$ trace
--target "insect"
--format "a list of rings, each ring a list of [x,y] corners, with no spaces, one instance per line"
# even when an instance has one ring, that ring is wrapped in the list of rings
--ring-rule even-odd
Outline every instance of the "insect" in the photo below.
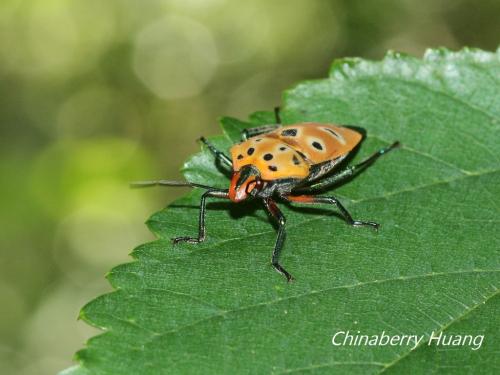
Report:
[[[351,177],[363,170],[389,151],[399,146],[399,141],[379,150],[358,164],[344,168],[336,173],[332,173],[336,168],[362,140],[363,134],[351,127],[311,122],[281,126],[279,108],[275,108],[276,124],[267,125],[243,130],[241,142],[232,146],[230,150],[230,158],[204,138],[199,139],[208,148],[218,162],[232,174],[229,189],[221,189],[194,183],[163,180],[137,182],[132,185],[138,187],[159,185],[170,186],[184,186],[197,187],[206,190],[201,197],[199,216],[199,231],[197,237],[180,237],[173,239],[174,244],[184,242],[195,244],[203,242],[206,237],[205,217],[207,198],[224,198],[236,203],[251,199],[260,200],[269,215],[278,224],[278,232],[271,259],[272,267],[290,282],[294,279],[279,262],[280,255],[285,239],[286,233],[285,229],[286,221],[276,202],[281,201],[306,204],[327,204],[336,206],[347,223],[353,226],[367,226],[378,230],[379,223],[354,220],[349,212],[336,197],[315,195],[323,190]]]

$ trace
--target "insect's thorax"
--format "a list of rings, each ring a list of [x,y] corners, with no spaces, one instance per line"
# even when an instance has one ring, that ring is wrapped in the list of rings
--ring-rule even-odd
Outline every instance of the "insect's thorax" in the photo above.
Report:
[[[244,165],[252,165],[259,170],[263,180],[270,181],[284,179],[306,179],[310,173],[311,166],[333,160],[351,151],[361,140],[362,135],[352,129],[329,124],[307,123],[283,126],[274,131],[250,138],[247,140],[233,146],[230,151],[233,162],[233,171],[239,171]]]
[[[266,134],[266,136],[254,137],[232,147],[231,152],[233,163],[233,171],[239,171],[244,165],[254,165],[259,171],[262,179],[267,180],[275,180],[288,177],[305,178],[309,173],[309,162],[292,147],[278,138],[271,137]]]

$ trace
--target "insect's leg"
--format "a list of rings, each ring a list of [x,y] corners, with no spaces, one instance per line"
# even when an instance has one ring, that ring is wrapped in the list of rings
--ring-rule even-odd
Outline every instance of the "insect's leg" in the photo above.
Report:
[[[242,132],[242,138],[243,140],[247,140],[249,138],[272,131],[278,128],[281,125],[272,124],[270,125],[266,125],[258,127],[244,129]]]
[[[221,151],[219,150],[212,144],[203,137],[201,137],[200,140],[211,152],[221,164],[229,170],[232,170],[232,162],[230,158]]]
[[[336,206],[348,224],[355,226],[368,226],[374,228],[376,231],[380,225],[374,222],[366,222],[354,220],[351,215],[347,210],[336,197],[332,196],[328,197],[307,195],[301,195],[295,196],[289,195],[282,198],[291,202],[295,202],[309,204],[332,204]]]
[[[311,192],[324,189],[325,188],[333,185],[362,171],[375,162],[380,156],[384,155],[393,149],[399,147],[400,143],[398,141],[387,147],[379,150],[361,162],[353,166],[350,166],[343,170],[329,177],[302,188],[297,189],[298,191]]]
[[[290,282],[294,280],[292,276],[279,264],[279,256],[283,246],[285,239],[286,234],[285,229],[285,225],[286,221],[284,216],[279,209],[275,202],[271,198],[267,198],[263,200],[265,208],[272,217],[278,224],[278,233],[274,249],[272,255],[271,263],[274,269],[279,273],[286,277],[287,281]]]
[[[278,106],[277,105],[274,109],[275,119],[277,124],[281,124],[282,123],[281,120],[280,111],[280,107]]]
[[[280,111],[280,107],[278,106],[274,108],[274,112],[276,123],[277,124],[273,124],[265,125],[253,128],[248,128],[243,130],[242,133],[242,140],[246,140],[251,137],[266,133],[274,130],[280,127],[281,123]]]
[[[202,195],[200,204],[199,219],[199,232],[197,238],[193,237],[178,237],[173,239],[173,243],[176,244],[180,242],[185,242],[194,244],[199,243],[204,241],[206,232],[205,223],[206,201],[207,197],[226,198],[230,197],[227,190],[208,190]]]

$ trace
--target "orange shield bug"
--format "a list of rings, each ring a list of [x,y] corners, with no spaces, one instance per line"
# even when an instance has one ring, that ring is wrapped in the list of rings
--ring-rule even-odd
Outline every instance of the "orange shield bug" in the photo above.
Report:
[[[363,135],[353,128],[339,125],[310,122],[281,126],[279,108],[275,108],[276,124],[246,129],[242,133],[242,142],[231,146],[230,158],[202,137],[200,139],[220,163],[232,173],[229,189],[221,189],[194,183],[162,180],[137,182],[131,185],[135,187],[142,187],[158,185],[171,186],[186,186],[197,187],[207,190],[200,199],[199,232],[197,237],[180,237],[173,239],[174,244],[184,242],[196,244],[204,241],[206,232],[205,223],[206,199],[212,197],[229,199],[236,203],[250,199],[260,200],[270,216],[278,225],[278,233],[271,259],[272,267],[290,282],[294,278],[279,264],[279,256],[285,240],[285,218],[275,202],[278,200],[308,204],[330,204],[336,206],[347,223],[353,226],[366,226],[378,229],[378,223],[354,220],[351,215],[336,197],[315,195],[326,188],[334,185],[362,171],[381,156],[399,146],[399,141],[379,150],[358,164],[347,167],[335,173],[331,173],[362,140]]]

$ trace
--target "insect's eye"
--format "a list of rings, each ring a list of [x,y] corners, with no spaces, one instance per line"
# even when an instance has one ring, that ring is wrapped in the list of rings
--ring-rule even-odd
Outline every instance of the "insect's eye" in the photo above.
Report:
[[[261,190],[264,185],[264,183],[260,178],[257,178],[256,182],[255,180],[255,187],[257,190]]]

